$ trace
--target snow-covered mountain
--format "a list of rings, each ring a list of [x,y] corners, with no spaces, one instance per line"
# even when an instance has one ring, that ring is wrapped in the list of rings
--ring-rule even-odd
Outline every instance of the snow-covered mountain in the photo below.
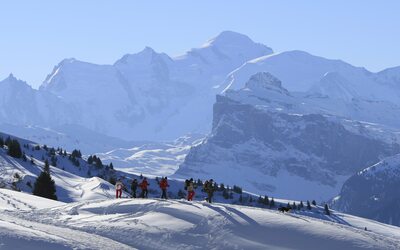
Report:
[[[306,93],[291,93],[282,86],[281,81],[268,73],[261,72],[252,76],[240,90],[226,90],[224,95],[218,96],[214,108],[213,130],[206,140],[191,149],[184,162],[177,171],[176,176],[211,176],[219,179],[224,178],[228,184],[239,183],[247,190],[295,199],[312,199],[327,200],[339,192],[345,180],[351,175],[367,166],[376,162],[383,156],[389,156],[399,152],[398,136],[395,132],[381,125],[357,121],[353,117],[368,118],[373,110],[385,110],[385,115],[398,113],[400,109],[394,105],[389,109],[380,109],[381,103],[352,99],[350,103],[343,100],[343,106],[334,98],[317,96]]]
[[[222,204],[207,204],[203,202],[188,202],[180,200],[138,199],[102,199],[64,204],[23,193],[1,189],[0,194],[0,235],[2,247],[9,249],[158,249],[198,249],[202,248],[223,249],[318,249],[322,246],[326,249],[398,249],[400,245],[400,232],[399,228],[336,212],[330,216],[324,215],[320,209],[314,212],[304,211],[283,214],[273,210]]]
[[[158,53],[148,47],[138,53],[125,55],[113,65],[99,65],[83,62],[73,59],[66,59],[54,68],[52,73],[48,75],[40,90],[53,93],[77,111],[73,120],[77,124],[101,133],[125,139],[146,140],[172,140],[189,132],[208,132],[211,120],[212,104],[216,91],[213,87],[221,82],[227,74],[250,59],[272,53],[271,49],[263,45],[255,43],[246,36],[232,32],[223,32],[201,48],[193,49],[180,57],[172,58],[163,53]]]
[[[389,157],[359,172],[351,177],[345,182],[339,195],[333,201],[333,206],[338,209],[347,213],[353,214],[393,225],[400,226],[400,215],[397,210],[400,206],[400,195],[398,191],[398,188],[400,184],[400,155],[394,155],[396,156]]]
[[[226,30],[199,48],[194,48],[180,56],[172,57],[164,53],[159,53],[148,47],[142,51],[134,54],[126,54],[112,65],[101,65],[84,62],[72,58],[61,61],[46,78],[39,90],[35,90],[25,83],[16,79],[12,75],[0,83],[0,123],[7,127],[16,126],[6,132],[21,131],[31,139],[49,145],[62,145],[66,148],[79,148],[89,153],[105,153],[118,148],[132,148],[140,146],[138,141],[172,141],[189,133],[207,133],[211,130],[212,116],[212,105],[215,100],[215,95],[222,91],[241,89],[246,81],[255,73],[265,71],[277,76],[294,96],[296,91],[308,92],[316,106],[325,108],[339,116],[351,117],[357,120],[381,124],[396,128],[400,125],[398,109],[400,92],[398,82],[400,75],[399,68],[391,68],[375,74],[363,68],[353,66],[340,60],[330,60],[300,51],[292,51],[275,53],[267,46],[254,42],[247,36]],[[326,99],[337,101],[322,101]],[[108,146],[106,141],[112,141]]]
[[[377,73],[370,72],[364,68],[356,67],[340,60],[333,60],[315,56],[303,51],[286,51],[288,52],[277,53],[250,60],[230,74],[225,81],[223,85],[223,89],[232,89],[236,90],[240,89],[250,76],[258,72],[269,72],[280,79],[288,90],[305,92],[311,89],[317,90],[324,94],[337,94],[338,88],[341,88],[340,92],[346,91],[348,93],[341,97],[349,98],[348,94],[357,93],[356,97],[363,97],[363,99],[378,101],[389,101],[396,104],[400,104],[400,89],[398,84],[394,84],[399,74],[399,70],[395,68]],[[331,84],[336,85],[332,90]],[[333,75],[326,73],[334,73]]]

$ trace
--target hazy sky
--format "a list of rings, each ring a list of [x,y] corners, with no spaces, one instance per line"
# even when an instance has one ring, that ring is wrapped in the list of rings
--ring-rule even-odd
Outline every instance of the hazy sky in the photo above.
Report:
[[[329,58],[341,59],[358,66],[363,66],[372,71],[400,65],[400,1],[379,0],[307,1],[283,1],[236,1],[230,0],[172,1],[137,1],[66,0],[62,1],[46,0],[1,0],[0,5],[0,79],[7,77],[10,72],[34,86],[38,87],[55,65],[63,59],[72,57],[85,61],[102,64],[111,64],[127,53],[136,53],[148,45],[159,52],[165,52],[172,56],[180,54],[193,47],[198,47],[210,38],[225,30],[231,30],[246,34],[255,41],[268,45],[277,52],[298,49]]]

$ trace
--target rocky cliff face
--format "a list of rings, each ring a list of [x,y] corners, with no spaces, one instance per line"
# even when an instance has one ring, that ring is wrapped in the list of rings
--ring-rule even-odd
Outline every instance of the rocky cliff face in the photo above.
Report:
[[[361,171],[349,178],[344,184],[339,196],[334,199],[332,203],[334,208],[352,214],[390,224],[400,226],[400,216],[398,209],[400,206],[400,194],[399,190],[400,184],[400,155],[396,155],[385,159],[376,164]]]
[[[223,181],[229,184],[242,183],[247,190],[272,195],[289,197],[295,199],[328,199],[338,193],[345,179],[366,166],[377,162],[381,156],[391,155],[398,151],[398,147],[360,132],[360,126],[355,130],[349,129],[343,125],[341,119],[331,115],[320,113],[315,113],[311,110],[304,109],[302,113],[292,111],[300,111],[301,102],[282,87],[279,80],[267,73],[258,73],[250,78],[245,87],[238,91],[227,91],[224,96],[218,95],[213,111],[213,127],[211,135],[199,145],[191,150],[176,175],[208,177]]]

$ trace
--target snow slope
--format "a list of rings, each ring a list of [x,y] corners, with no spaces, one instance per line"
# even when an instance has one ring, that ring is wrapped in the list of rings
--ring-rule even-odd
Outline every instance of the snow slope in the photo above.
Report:
[[[191,147],[198,144],[206,136],[199,134],[192,134],[183,136],[171,142],[160,142],[146,143],[130,148],[124,148],[120,147],[104,153],[97,153],[96,155],[101,158],[103,162],[108,163],[112,162],[116,168],[125,172],[148,175],[169,176],[175,173],[179,166],[184,160]]]
[[[172,201],[130,199],[114,200],[110,199],[70,203],[70,204],[49,203],[40,209],[21,210],[17,208],[3,207],[5,202],[0,202],[0,235],[3,247],[25,249],[51,249],[55,247],[63,249],[77,248],[82,249],[220,249],[321,249],[321,245],[325,249],[398,249],[400,245],[400,229],[353,216],[337,213],[329,217],[322,214],[312,217],[306,215],[301,212],[282,214],[274,210],[219,204],[209,204],[201,202]],[[33,198],[26,194],[0,190],[0,195],[7,194],[7,202],[13,202],[14,194],[18,199],[27,200],[32,206],[43,201]]]
[[[44,162],[46,159],[50,164],[50,173],[56,185],[56,192],[58,200],[66,202],[115,197],[115,190],[113,185],[98,176],[100,176],[108,180],[111,176],[115,179],[122,175],[126,177],[131,175],[112,170],[104,166],[100,168],[87,163],[84,159],[78,158],[79,166],[76,166],[70,159],[70,154],[64,155],[57,152],[52,156],[48,147],[47,151],[42,145],[38,150],[36,147],[40,147],[35,143],[17,138],[21,145],[21,149],[25,152],[27,160],[14,158],[8,155],[6,146],[0,149],[0,187],[21,190],[25,192],[32,193],[35,180],[43,170]],[[8,135],[0,133],[0,137],[4,139],[8,137]],[[56,158],[56,164],[52,163],[51,157]]]

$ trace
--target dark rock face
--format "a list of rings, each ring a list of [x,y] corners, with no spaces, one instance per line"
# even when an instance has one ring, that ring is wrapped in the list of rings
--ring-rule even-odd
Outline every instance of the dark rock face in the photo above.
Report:
[[[390,224],[400,226],[400,213],[397,211],[400,206],[400,194],[399,190],[400,184],[400,155],[395,155],[397,156],[387,158],[379,163],[356,174],[350,178],[345,182],[338,198],[334,200],[332,206],[336,209],[344,212]]]
[[[233,100],[226,96],[217,96],[217,100],[214,105],[213,122],[213,130],[208,139],[196,147],[192,148],[185,161],[177,172],[179,174],[192,173],[202,173],[217,176],[221,169],[203,171],[202,167],[206,165],[219,166],[218,168],[226,167],[229,173],[229,165],[240,165],[243,172],[255,170],[262,175],[269,176],[276,176],[280,171],[285,170],[290,174],[315,183],[316,187],[320,184],[331,186],[339,185],[337,176],[349,176],[369,165],[377,162],[381,156],[387,156],[399,152],[398,145],[393,146],[378,140],[349,131],[340,123],[319,114],[308,114],[302,115],[277,112],[259,109],[255,105],[246,104]],[[258,150],[248,150],[244,145],[248,145],[249,141],[257,145]],[[251,190],[253,186],[269,183],[255,183],[244,187]],[[279,195],[279,186],[275,186],[275,192]],[[221,176],[222,181],[225,176]]]

